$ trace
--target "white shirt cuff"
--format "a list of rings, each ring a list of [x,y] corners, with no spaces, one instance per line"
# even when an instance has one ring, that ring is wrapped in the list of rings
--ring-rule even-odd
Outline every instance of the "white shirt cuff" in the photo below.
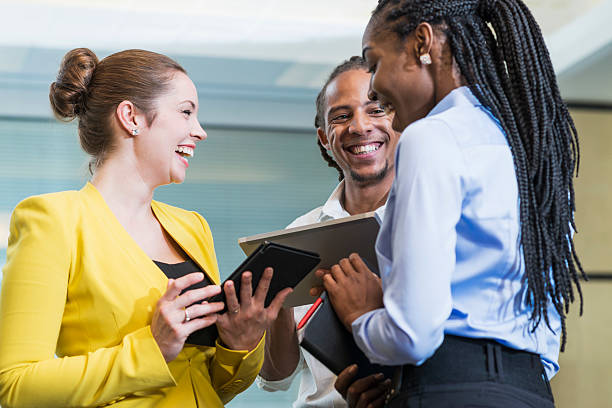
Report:
[[[256,377],[256,381],[258,388],[271,392],[280,391],[287,391],[290,387],[294,379],[298,374],[305,366],[305,361],[302,353],[300,348],[300,359],[294,371],[287,377],[283,379],[279,380],[268,380],[264,378],[259,375]]]

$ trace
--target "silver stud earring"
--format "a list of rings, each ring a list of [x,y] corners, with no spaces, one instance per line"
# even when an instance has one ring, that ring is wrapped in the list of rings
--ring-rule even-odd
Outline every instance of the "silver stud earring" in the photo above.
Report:
[[[139,134],[139,129],[137,128],[133,128],[131,132],[134,136]]]
[[[419,59],[420,59],[421,64],[426,65],[430,65],[432,62],[431,57],[429,53],[425,53],[425,54],[420,55]]]

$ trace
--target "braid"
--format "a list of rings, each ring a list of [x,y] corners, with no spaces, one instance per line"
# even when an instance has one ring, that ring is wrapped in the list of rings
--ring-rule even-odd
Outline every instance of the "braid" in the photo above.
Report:
[[[579,149],[576,128],[566,106],[561,98],[551,61],[539,27],[525,4],[519,0],[380,0],[372,19],[384,19],[384,28],[396,33],[402,41],[422,22],[427,22],[440,28],[449,39],[451,51],[464,78],[474,95],[499,120],[507,138],[513,156],[520,200],[521,240],[525,262],[527,286],[526,305],[533,310],[530,317],[533,331],[543,320],[549,327],[548,304],[549,298],[561,318],[562,332],[561,351],[566,347],[566,317],[570,304],[575,300],[574,285],[579,293],[581,314],[583,300],[579,277],[587,278],[578,259],[573,241],[575,201],[573,175],[579,164]]]
[[[355,70],[368,70],[367,64],[363,58],[359,56],[354,56],[344,61],[335,68],[329,76],[316,99],[316,114],[314,122],[315,128],[325,129],[325,118],[324,118],[326,106],[326,91],[329,84],[341,74],[348,71]],[[327,163],[329,167],[335,168],[339,174],[339,181],[344,180],[344,174],[342,170],[331,156],[327,152],[325,148],[318,139],[317,142],[323,158]]]

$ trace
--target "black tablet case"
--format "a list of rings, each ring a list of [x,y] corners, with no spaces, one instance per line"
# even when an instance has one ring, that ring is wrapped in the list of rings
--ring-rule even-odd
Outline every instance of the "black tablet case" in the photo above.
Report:
[[[354,380],[378,373],[383,373],[386,378],[392,378],[395,367],[372,364],[357,345],[351,333],[346,329],[337,316],[327,295],[323,302],[306,324],[303,338],[300,345],[322,363],[336,375],[352,364],[358,364],[358,372]]]
[[[319,255],[315,253],[274,243],[266,242],[260,245],[224,282],[222,286],[229,280],[233,280],[236,293],[239,299],[240,294],[241,280],[242,273],[246,271],[252,271],[252,288],[254,293],[265,268],[272,267],[274,271],[273,277],[265,301],[265,306],[268,307],[277,293],[288,287],[295,287],[320,261]],[[216,325],[212,325],[191,334],[185,343],[207,346],[214,346],[218,335]],[[223,290],[220,294],[207,299],[208,302],[226,301]],[[227,310],[224,308],[221,313]]]

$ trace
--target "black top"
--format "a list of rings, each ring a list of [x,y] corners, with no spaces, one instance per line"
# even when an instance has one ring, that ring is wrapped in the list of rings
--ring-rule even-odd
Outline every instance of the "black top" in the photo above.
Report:
[[[190,258],[188,260],[183,262],[172,264],[165,263],[158,261],[153,261],[162,271],[169,279],[176,279],[191,273],[196,272],[203,272],[201,268]],[[205,274],[203,281],[202,281],[191,286],[187,290],[203,287],[212,284],[208,277]]]

